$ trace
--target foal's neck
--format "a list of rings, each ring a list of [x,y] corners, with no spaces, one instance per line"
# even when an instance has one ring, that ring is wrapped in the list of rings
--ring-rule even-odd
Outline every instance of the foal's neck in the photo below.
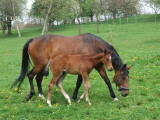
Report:
[[[103,51],[102,53],[98,53],[94,54],[91,56],[91,60],[94,65],[99,64],[97,63],[102,62],[102,59],[104,55]]]

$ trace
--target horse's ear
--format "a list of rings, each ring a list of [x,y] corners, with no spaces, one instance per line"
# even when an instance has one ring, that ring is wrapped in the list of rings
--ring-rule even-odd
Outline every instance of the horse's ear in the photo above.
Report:
[[[126,70],[126,66],[128,65],[124,64],[121,68],[120,71],[125,71]]]
[[[112,54],[113,50],[109,50],[111,51],[108,53]]]
[[[104,52],[104,54],[107,54],[107,49],[105,49]]]
[[[133,65],[132,66],[128,66],[127,69],[129,70]]]

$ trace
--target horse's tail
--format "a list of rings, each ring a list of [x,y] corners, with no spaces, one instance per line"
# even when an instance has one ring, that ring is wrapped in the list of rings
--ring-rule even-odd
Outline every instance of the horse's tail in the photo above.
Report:
[[[18,84],[18,91],[20,87],[20,86],[24,80],[28,71],[29,65],[29,60],[30,62],[28,51],[28,47],[30,43],[31,43],[33,39],[29,39],[31,40],[28,40],[25,44],[23,48],[22,56],[22,60],[21,71],[20,75],[15,81],[11,87],[12,88],[16,85]]]

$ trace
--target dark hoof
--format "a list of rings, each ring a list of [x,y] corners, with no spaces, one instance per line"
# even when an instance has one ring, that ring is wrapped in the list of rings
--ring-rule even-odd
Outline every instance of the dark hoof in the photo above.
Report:
[[[31,99],[31,95],[27,95],[26,97],[26,101],[29,101]]]
[[[72,96],[72,100],[73,98],[76,103],[78,101],[78,99]]]

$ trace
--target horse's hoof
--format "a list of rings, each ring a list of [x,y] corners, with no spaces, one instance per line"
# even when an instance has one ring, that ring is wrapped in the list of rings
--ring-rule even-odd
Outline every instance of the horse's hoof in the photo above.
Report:
[[[29,96],[31,95],[27,95],[26,97],[26,101],[29,101],[31,97]]]
[[[115,102],[120,101],[116,98],[114,98],[114,100]]]
[[[46,101],[45,97],[42,95],[40,93],[38,97],[41,99]]]

